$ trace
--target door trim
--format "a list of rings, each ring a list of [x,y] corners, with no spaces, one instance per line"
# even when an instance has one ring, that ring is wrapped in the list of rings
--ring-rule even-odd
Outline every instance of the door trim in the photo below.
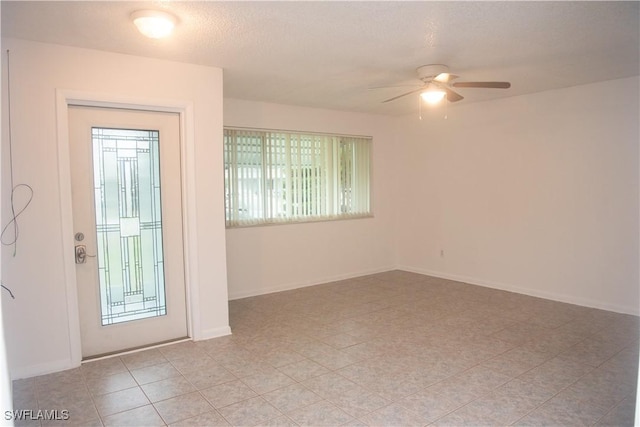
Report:
[[[125,97],[106,94],[57,89],[56,94],[57,145],[58,157],[58,171],[63,259],[63,266],[66,285],[66,294],[69,331],[70,367],[80,366],[82,358],[79,311],[74,253],[70,155],[68,109],[69,105],[91,107],[98,107],[178,113],[180,118],[180,133],[181,167],[183,247],[187,319],[187,334],[193,340],[201,339],[202,333],[200,321],[199,290],[197,263],[197,228],[196,219],[194,110],[193,103],[189,101]]]

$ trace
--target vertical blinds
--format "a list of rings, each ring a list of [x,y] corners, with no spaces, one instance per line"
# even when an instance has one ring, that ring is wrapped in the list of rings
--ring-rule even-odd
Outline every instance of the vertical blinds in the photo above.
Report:
[[[225,195],[226,221],[228,227],[270,223],[303,221],[364,216],[370,215],[370,168],[371,138],[239,129],[224,129]]]

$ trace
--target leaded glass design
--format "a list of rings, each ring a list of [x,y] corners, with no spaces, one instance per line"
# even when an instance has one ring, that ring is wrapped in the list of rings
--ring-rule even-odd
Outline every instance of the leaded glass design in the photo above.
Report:
[[[97,239],[97,254],[101,304],[101,323],[107,325],[151,317],[166,315],[166,308],[162,235],[159,150],[159,131],[98,128],[92,128],[95,204]]]

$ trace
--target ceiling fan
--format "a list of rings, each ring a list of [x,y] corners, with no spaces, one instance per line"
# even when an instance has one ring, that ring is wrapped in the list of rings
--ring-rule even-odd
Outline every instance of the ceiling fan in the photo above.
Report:
[[[438,64],[419,66],[416,71],[419,79],[423,82],[418,88],[382,101],[384,103],[390,102],[395,100],[412,94],[419,93],[424,100],[431,103],[436,103],[445,98],[450,102],[457,102],[465,98],[461,95],[452,89],[455,88],[479,88],[502,89],[510,88],[511,84],[508,82],[454,82],[459,76],[449,73],[449,69],[446,65]]]

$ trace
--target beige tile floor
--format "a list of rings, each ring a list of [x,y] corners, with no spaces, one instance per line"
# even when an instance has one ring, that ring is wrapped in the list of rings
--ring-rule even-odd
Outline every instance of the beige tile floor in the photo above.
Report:
[[[83,364],[81,368],[13,382],[15,407],[23,409],[69,410],[69,424],[87,426],[239,425],[382,426],[516,425],[521,426],[562,425],[633,425],[638,364],[639,318],[399,271],[392,272],[234,301],[229,304],[233,335],[201,342],[186,342]],[[16,424],[39,425],[39,421]]]

